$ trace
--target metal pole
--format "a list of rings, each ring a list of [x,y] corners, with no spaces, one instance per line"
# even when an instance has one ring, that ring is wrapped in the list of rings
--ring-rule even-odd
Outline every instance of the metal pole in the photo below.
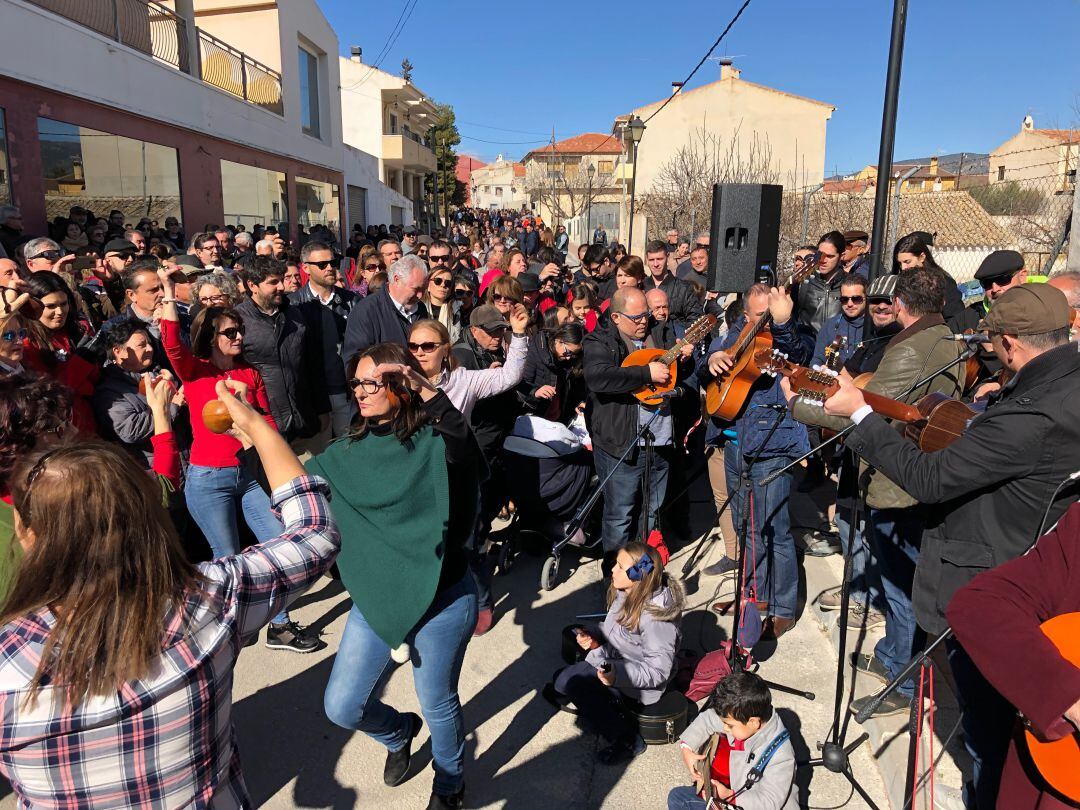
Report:
[[[637,142],[633,142],[633,172],[631,180],[629,217],[628,239],[626,247],[628,255],[633,252],[633,244],[632,246],[633,237],[636,183],[637,167],[636,167],[638,148]]]
[[[881,262],[883,242],[885,235],[889,186],[888,179],[892,173],[892,160],[894,151],[896,118],[906,24],[907,0],[894,0],[889,58],[886,82],[878,160],[871,245],[870,274],[871,280],[881,274]]]
[[[590,174],[589,179],[589,185],[587,205],[587,224],[586,233],[591,233],[591,214],[592,192],[592,177]]]
[[[891,218],[890,237],[886,243],[893,246],[899,237],[901,196],[902,185],[922,167],[916,165],[897,178],[893,204],[891,212]]]
[[[802,228],[799,247],[806,244],[809,236],[809,224],[810,202],[813,195],[818,191],[822,189],[824,184],[820,183],[810,189],[804,193]]]

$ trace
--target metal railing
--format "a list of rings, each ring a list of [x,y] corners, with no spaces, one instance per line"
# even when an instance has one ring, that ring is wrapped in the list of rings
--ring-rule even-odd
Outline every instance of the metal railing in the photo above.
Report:
[[[200,63],[200,73],[202,80],[280,116],[284,113],[280,73],[257,61],[242,52],[202,30],[197,28]]]
[[[109,37],[125,45],[171,65],[186,73],[189,67],[185,20],[163,5],[153,0],[27,0],[32,3]]]

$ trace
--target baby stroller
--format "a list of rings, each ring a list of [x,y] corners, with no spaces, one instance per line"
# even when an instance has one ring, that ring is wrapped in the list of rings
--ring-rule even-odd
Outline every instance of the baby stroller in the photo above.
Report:
[[[531,416],[522,416],[516,421],[514,431],[504,442],[502,457],[508,491],[518,509],[513,526],[518,537],[526,533],[540,534],[544,542],[554,542],[554,547],[542,569],[540,583],[543,590],[551,590],[556,584],[559,565],[558,553],[569,543],[589,550],[599,545],[599,536],[589,542],[583,519],[576,519],[587,499],[591,500],[589,492],[593,474],[592,455],[575,434],[563,425]],[[516,549],[507,540],[500,549],[499,566],[503,572],[509,569]]]

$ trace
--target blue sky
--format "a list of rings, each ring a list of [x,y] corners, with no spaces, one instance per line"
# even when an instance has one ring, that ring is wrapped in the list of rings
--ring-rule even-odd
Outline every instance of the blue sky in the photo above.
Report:
[[[609,132],[614,116],[669,94],[671,81],[683,80],[741,4],[735,0],[684,0],[667,4],[637,0],[608,3],[503,4],[471,0],[406,0],[318,0],[338,35],[343,53],[360,43],[367,63],[373,62],[406,6],[413,11],[380,66],[395,74],[406,55],[414,65],[413,82],[436,100],[454,105],[463,140],[458,150],[488,160],[500,152],[516,159],[548,137],[554,124],[557,139],[588,131]],[[1075,60],[1080,4],[1077,0],[911,0],[909,12],[895,155],[898,159],[964,151],[987,152],[1017,132],[1024,114],[1033,114],[1037,127],[1080,127],[1080,67]],[[876,162],[892,5],[888,0],[754,0],[714,54],[733,56],[745,79],[836,105],[827,130],[826,175]],[[720,72],[716,62],[705,62],[689,87],[715,80]]]

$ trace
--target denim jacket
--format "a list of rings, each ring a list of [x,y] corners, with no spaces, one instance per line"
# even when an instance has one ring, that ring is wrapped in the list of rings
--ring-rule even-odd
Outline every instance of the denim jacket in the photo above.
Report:
[[[762,458],[786,456],[795,457],[809,450],[806,427],[791,416],[778,380],[766,375],[759,379],[752,390],[747,406],[734,423],[738,443],[744,454],[760,453]],[[798,328],[793,318],[783,325],[773,324],[770,329],[775,349],[787,353],[792,362],[804,364],[809,360],[813,349],[809,334]],[[734,345],[747,320],[742,315],[729,329],[726,335],[714,339],[698,365],[695,374],[702,383],[713,377],[708,369],[708,358],[717,351],[725,350]],[[713,446],[722,443],[722,432],[729,424],[711,417],[706,430],[706,443]],[[779,412],[767,406],[778,405],[784,408],[782,421],[769,440],[767,446],[762,447]]]

